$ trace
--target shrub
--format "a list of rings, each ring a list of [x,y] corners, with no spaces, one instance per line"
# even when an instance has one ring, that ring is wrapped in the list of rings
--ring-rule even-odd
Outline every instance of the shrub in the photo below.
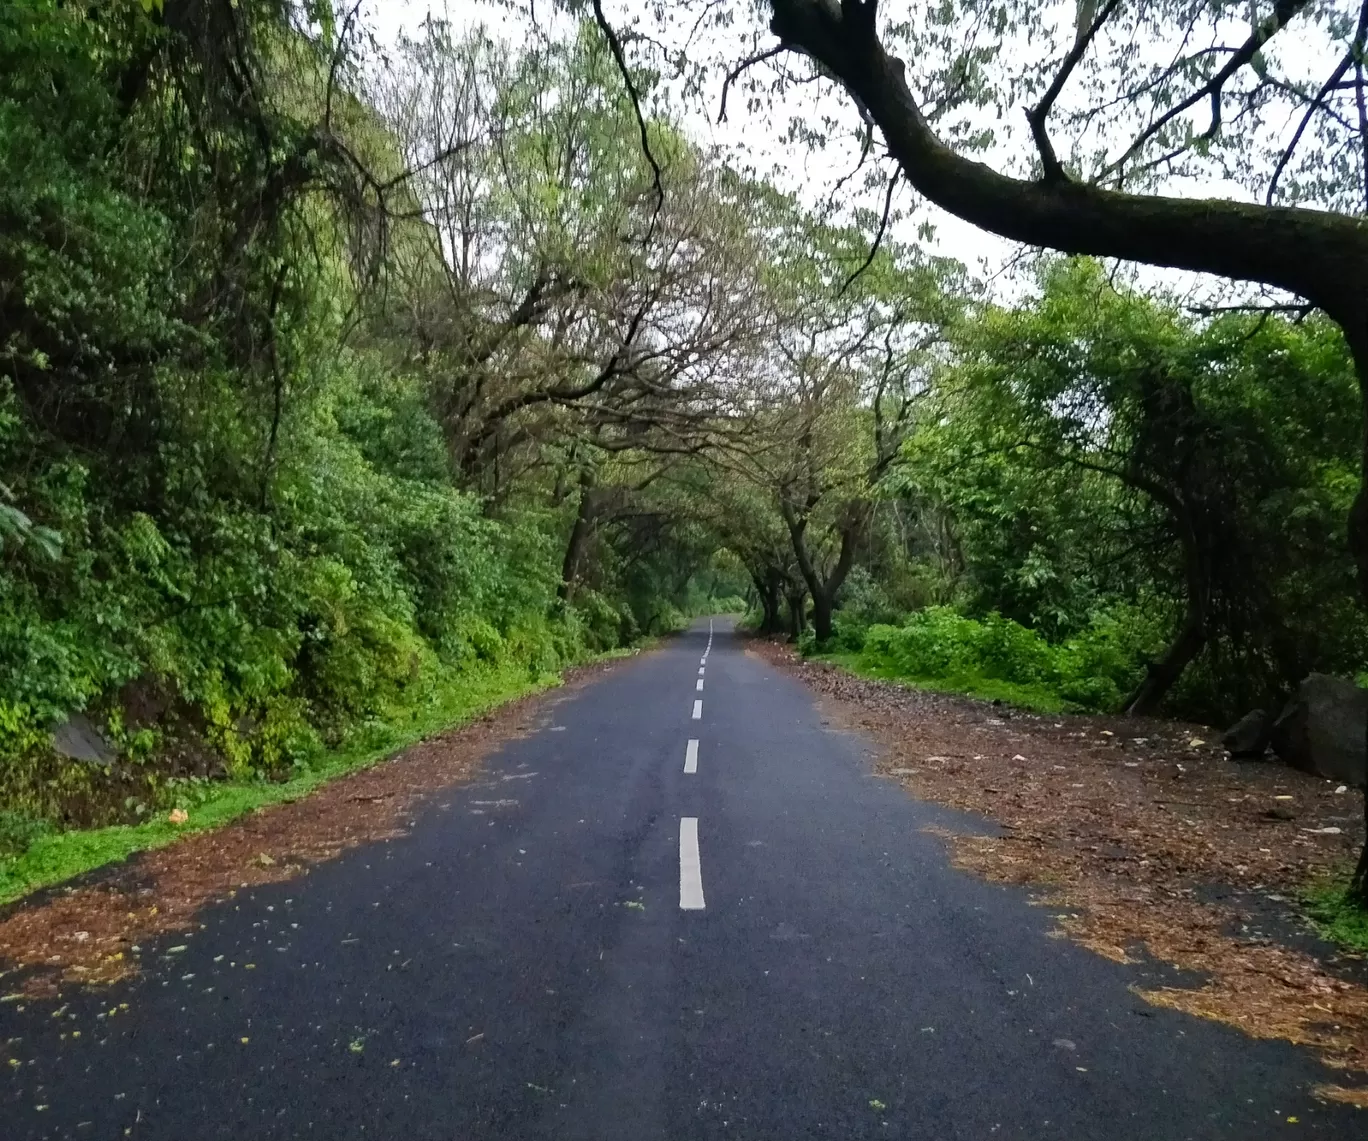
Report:
[[[943,606],[914,613],[902,626],[876,624],[865,631],[858,661],[863,667],[888,675],[930,682],[942,682],[973,691],[995,682],[1021,689],[1028,700],[1097,711],[1115,709],[1138,676],[1143,655],[1141,639],[1114,618],[1100,618],[1080,636],[1062,644],[1050,644],[1040,634],[996,613],[975,620]]]

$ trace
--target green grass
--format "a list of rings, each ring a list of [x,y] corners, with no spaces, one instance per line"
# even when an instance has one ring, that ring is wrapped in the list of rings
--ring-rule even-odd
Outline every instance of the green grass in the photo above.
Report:
[[[1368,952],[1368,911],[1345,900],[1347,880],[1318,884],[1307,891],[1304,898],[1307,913],[1318,933],[1325,938],[1342,946],[1362,952]]]
[[[998,701],[1018,709],[1045,714],[1057,714],[1070,711],[1073,707],[1056,693],[1044,686],[1028,686],[972,674],[958,674],[947,677],[929,678],[909,677],[891,668],[866,665],[859,654],[839,653],[813,656],[813,660],[828,662],[857,675],[942,693],[963,695],[989,701]]]
[[[165,812],[144,823],[41,835],[21,855],[0,859],[0,905],[141,851],[167,846],[186,834],[217,828],[259,808],[300,799],[333,779],[378,763],[411,744],[468,721],[516,698],[561,684],[559,673],[531,678],[525,666],[520,665],[463,675],[442,693],[441,698],[397,721],[372,723],[357,731],[345,747],[325,754],[306,772],[286,782],[226,782],[209,786],[203,799],[189,809],[189,823],[179,826],[170,823]],[[636,651],[615,651],[601,656],[600,660],[625,656]]]

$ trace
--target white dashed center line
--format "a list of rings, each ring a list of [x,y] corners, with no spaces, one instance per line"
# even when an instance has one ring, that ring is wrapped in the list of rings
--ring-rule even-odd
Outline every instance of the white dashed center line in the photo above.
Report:
[[[680,821],[680,908],[684,910],[703,910],[705,905],[701,879],[701,869],[698,840],[698,819],[685,817]]]
[[[701,678],[705,672],[705,666],[700,665],[698,673]]]
[[[696,699],[693,706],[692,719],[697,720],[701,719],[702,711],[702,699]]]
[[[695,774],[697,771],[698,747],[700,742],[696,739],[689,739],[687,744],[684,771],[685,774]]]
[[[696,683],[696,692],[702,692],[704,686],[704,682],[703,678],[699,678]]]

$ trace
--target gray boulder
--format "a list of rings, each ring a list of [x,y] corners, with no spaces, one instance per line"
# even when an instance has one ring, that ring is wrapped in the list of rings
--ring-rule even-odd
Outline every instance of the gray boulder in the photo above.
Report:
[[[1366,736],[1368,732],[1368,690],[1360,689],[1352,681],[1321,674],[1312,674],[1301,682],[1296,693],[1272,726],[1271,744],[1278,756],[1291,766],[1321,777],[1361,788],[1365,782]]]
[[[1269,745],[1273,727],[1273,719],[1265,710],[1255,709],[1243,717],[1228,729],[1221,737],[1221,743],[1233,758],[1257,758],[1263,756]]]
[[[90,719],[80,714],[75,714],[53,728],[53,748],[58,754],[76,760],[105,765],[112,764],[116,757],[115,751],[102,735]]]

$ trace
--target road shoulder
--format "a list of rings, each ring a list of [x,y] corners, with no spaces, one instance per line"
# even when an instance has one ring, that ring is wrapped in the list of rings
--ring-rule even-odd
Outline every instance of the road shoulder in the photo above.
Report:
[[[985,703],[854,676],[829,664],[805,662],[784,645],[755,641],[750,651],[801,679],[820,696],[824,713],[836,724],[861,732],[878,746],[877,770],[918,798],[975,814],[998,825],[990,833],[941,833],[955,865],[994,882],[1025,886],[1056,915],[1057,933],[1119,963],[1151,956],[1205,981],[1194,987],[1168,986],[1140,992],[1148,1002],[1229,1024],[1254,1037],[1283,1039],[1314,1048],[1343,1075],[1318,1091],[1325,1097],[1368,1106],[1368,972],[1362,958],[1321,944],[1304,931],[1293,900],[1309,881],[1331,873],[1357,848],[1354,798],[1321,781],[1278,765],[1232,763],[1193,726],[1139,719],[1032,715]]]
[[[62,985],[111,983],[138,973],[139,945],[159,935],[195,928],[201,908],[256,886],[291,879],[362,844],[374,843],[405,834],[417,804],[427,795],[470,780],[486,755],[500,745],[540,726],[558,703],[636,657],[625,657],[568,669],[559,688],[540,689],[496,706],[477,717],[318,786],[302,797],[249,812],[219,827],[187,833],[165,846],[136,853],[132,858],[100,868],[0,909],[0,1000],[55,993]]]

